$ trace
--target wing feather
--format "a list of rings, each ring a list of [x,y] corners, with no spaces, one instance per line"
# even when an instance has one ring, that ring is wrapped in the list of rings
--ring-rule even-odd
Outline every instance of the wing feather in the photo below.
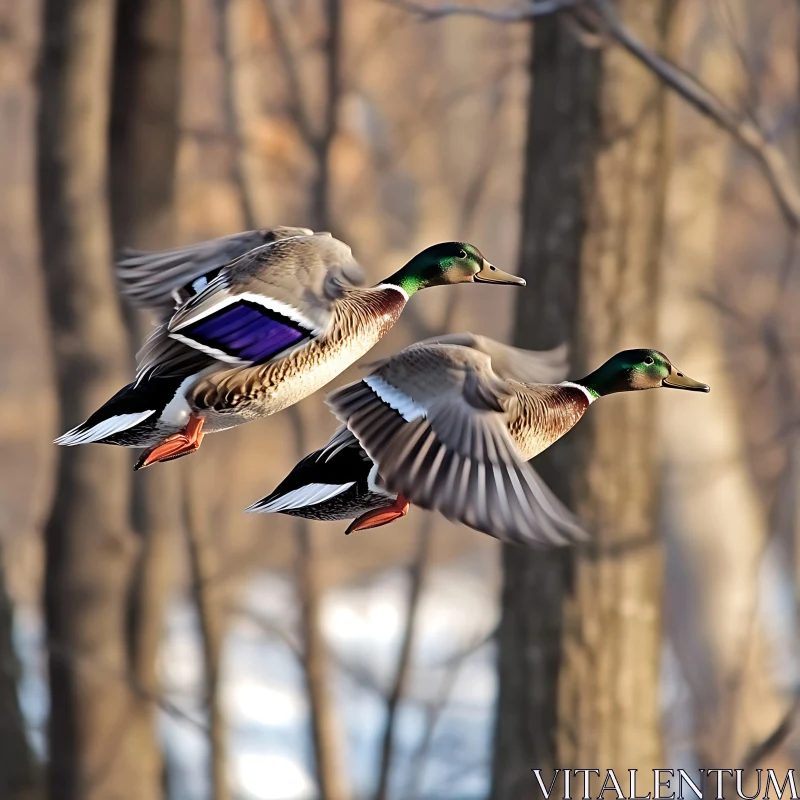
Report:
[[[502,379],[517,381],[523,383],[557,383],[567,378],[569,348],[564,344],[549,350],[536,351],[519,348],[499,342],[487,337],[467,332],[436,336],[422,341],[418,346],[425,346],[437,344],[462,346],[490,356],[493,371]]]
[[[355,285],[362,273],[348,246],[327,234],[309,234],[303,229],[290,229],[299,232],[249,250],[221,268],[216,276],[180,306],[165,325],[157,331],[140,360],[139,374],[169,374],[180,370],[188,358],[185,351],[196,350],[209,359],[237,365],[264,363],[281,357],[323,335],[329,328],[337,302],[347,288]],[[188,257],[185,252],[173,257]]]
[[[273,229],[246,231],[228,236],[162,251],[150,252],[127,249],[122,251],[116,265],[116,274],[122,294],[135,306],[156,311],[163,318],[169,318],[176,305],[180,305],[214,279],[222,267],[256,248],[289,237],[310,235],[313,231],[303,228],[277,227]]]
[[[572,514],[560,503],[522,459],[508,433],[497,384],[497,376],[468,365],[461,371],[460,384],[456,374],[439,378],[437,396],[425,403],[426,415],[406,420],[396,407],[421,399],[413,379],[411,392],[391,379],[403,371],[392,368],[392,359],[377,370],[378,377],[393,390],[389,392],[382,383],[361,381],[333,393],[327,400],[337,416],[354,433],[370,458],[376,463],[383,482],[390,491],[401,493],[416,505],[439,511],[449,518],[509,542],[546,546],[577,542],[586,536]]]

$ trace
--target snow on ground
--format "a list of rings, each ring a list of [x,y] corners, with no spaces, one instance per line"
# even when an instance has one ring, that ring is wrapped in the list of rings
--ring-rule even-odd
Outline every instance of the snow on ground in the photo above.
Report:
[[[392,784],[394,797],[419,796],[449,800],[484,797],[488,791],[489,745],[496,688],[493,645],[487,639],[497,623],[497,600],[483,564],[470,560],[431,571],[423,594],[410,685],[398,716]],[[296,650],[297,610],[291,583],[279,575],[261,575],[250,583],[228,630],[224,653],[222,695],[228,727],[230,783],[240,800],[313,800],[315,796],[312,755],[308,730],[309,710]],[[335,701],[339,711],[344,756],[354,798],[371,796],[375,786],[385,715],[384,693],[391,684],[404,623],[407,584],[404,572],[394,569],[357,585],[338,588],[326,594],[322,615],[323,632],[331,648]],[[183,598],[170,607],[160,665],[167,699],[182,715],[163,712],[159,721],[175,800],[206,800],[205,766],[207,757],[202,700],[202,659],[197,625],[192,606]],[[30,609],[18,609],[15,632],[24,670],[20,690],[23,707],[37,751],[44,753],[44,730],[48,705],[41,619]]]

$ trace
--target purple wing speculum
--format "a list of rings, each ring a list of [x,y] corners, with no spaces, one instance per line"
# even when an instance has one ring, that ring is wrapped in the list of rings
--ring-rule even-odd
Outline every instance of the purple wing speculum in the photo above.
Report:
[[[270,360],[283,351],[313,336],[314,332],[276,310],[246,300],[242,300],[234,304],[228,305],[193,323],[181,328],[179,338],[223,359],[256,363]]]

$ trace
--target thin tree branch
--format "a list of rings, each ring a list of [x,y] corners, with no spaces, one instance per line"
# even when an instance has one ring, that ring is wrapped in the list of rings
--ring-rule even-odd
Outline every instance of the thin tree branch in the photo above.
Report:
[[[393,744],[398,710],[410,673],[412,652],[418,620],[418,610],[425,578],[430,560],[433,516],[429,514],[425,518],[419,530],[417,549],[409,570],[410,583],[403,635],[393,684],[387,699],[386,720],[382,743],[378,785],[375,796],[376,800],[387,800],[394,749]]]
[[[184,512],[191,578],[191,591],[199,622],[204,659],[204,693],[209,722],[208,737],[211,754],[209,775],[214,800],[227,800],[228,796],[225,737],[226,732],[220,696],[220,674],[224,629],[223,615],[219,603],[205,582],[205,578],[211,571],[212,553],[205,521],[208,512],[201,500],[202,492],[199,486],[196,465],[191,463],[184,472]]]
[[[784,716],[775,729],[764,740],[753,747],[748,754],[743,765],[744,772],[750,772],[785,743],[795,728],[796,717],[800,708],[800,693],[798,693]]]
[[[456,4],[445,4],[433,6],[429,6],[409,0],[382,0],[388,4],[412,13],[427,21],[434,20],[453,15],[473,16],[496,22],[508,23],[524,21],[556,13],[577,5],[583,0],[538,0],[520,8],[492,9],[482,7]]]
[[[223,96],[225,125],[227,135],[234,145],[232,179],[237,193],[246,229],[255,229],[257,225],[255,212],[247,189],[241,155],[244,148],[244,138],[237,105],[234,68],[235,68],[230,42],[229,8],[227,0],[217,0],[216,6],[217,20],[218,50],[223,69],[224,89]]]
[[[318,138],[305,107],[303,90],[297,61],[291,47],[281,14],[274,0],[264,0],[264,8],[278,55],[284,70],[287,84],[287,102],[289,114],[305,143],[313,148]]]
[[[498,10],[450,4],[427,6],[408,0],[382,0],[417,14],[427,21],[454,15],[476,16],[496,22],[507,23],[526,21],[550,14],[567,11],[591,24],[599,23],[600,33],[604,32],[615,42],[661,79],[664,83],[698,111],[733,136],[736,141],[757,160],[787,223],[793,229],[800,229],[800,188],[794,178],[793,172],[784,154],[755,121],[742,117],[730,108],[702,82],[676,64],[652,50],[627,27],[621,21],[609,0],[586,0],[582,2],[570,2],[557,0],[533,2],[526,8]]]
[[[49,640],[44,643],[48,653],[54,658],[67,662],[79,662],[84,666],[94,670],[106,677],[111,677],[127,686],[139,697],[155,704],[165,713],[177,720],[184,722],[205,733],[208,733],[208,725],[204,722],[195,718],[164,696],[140,684],[130,672],[123,672],[89,655],[79,652],[74,648],[54,640]]]
[[[275,621],[267,617],[250,608],[240,605],[229,606],[228,612],[247,620],[260,628],[262,632],[269,636],[273,636],[281,640],[301,664],[302,662],[302,649],[299,643],[293,638],[288,630]]]
[[[740,117],[730,109],[702,82],[675,64],[651,50],[622,23],[608,0],[591,0],[612,38],[698,111],[727,131],[758,161],[787,223],[793,228],[800,228],[800,190],[794,178],[792,169],[783,153],[754,121]]]
[[[420,800],[424,779],[426,766],[430,756],[436,730],[442,715],[449,703],[458,675],[464,664],[476,651],[473,643],[452,657],[439,683],[437,694],[427,706],[425,716],[425,728],[418,746],[410,758],[411,767],[409,771],[409,776],[404,793],[405,800]],[[480,637],[479,641],[481,645],[486,641],[485,637]]]

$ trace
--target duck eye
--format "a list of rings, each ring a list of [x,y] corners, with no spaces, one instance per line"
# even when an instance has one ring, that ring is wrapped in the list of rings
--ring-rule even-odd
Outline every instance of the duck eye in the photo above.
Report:
[[[465,259],[467,258],[467,254],[465,250],[461,249],[458,254],[458,258],[461,259]]]
[[[644,359],[644,363],[647,365],[650,365],[654,364],[654,359],[649,356]]]

